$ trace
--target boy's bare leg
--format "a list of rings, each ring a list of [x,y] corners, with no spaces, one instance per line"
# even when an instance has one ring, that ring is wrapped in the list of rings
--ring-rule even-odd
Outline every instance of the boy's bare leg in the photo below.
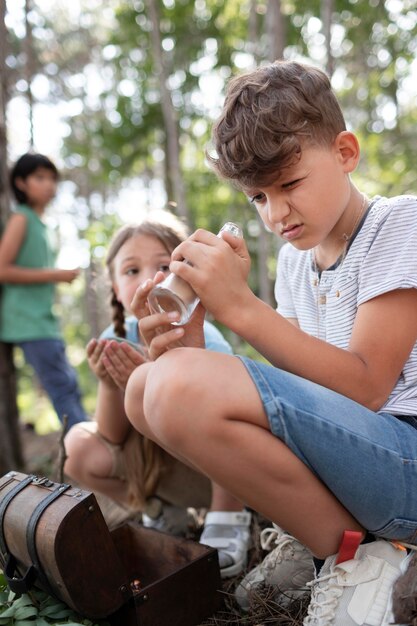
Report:
[[[215,511],[240,511],[244,508],[244,504],[238,499],[234,497],[231,493],[227,491],[220,485],[212,481],[212,498],[210,508],[210,510]]]
[[[336,553],[344,530],[364,530],[325,486],[284,443],[272,435],[258,392],[244,366],[237,358],[218,353],[188,348],[171,351],[162,356],[148,369],[143,408],[134,401],[142,392],[143,379],[134,372],[129,381],[126,400],[126,410],[131,421],[148,430],[146,434],[175,456],[190,463],[237,498],[287,530],[320,558]]]
[[[162,446],[151,429],[143,413],[143,393],[148,373],[154,364],[145,364],[136,370],[134,375],[135,379],[134,385],[130,382],[128,395],[126,396],[129,407],[134,407],[134,409],[130,409],[132,423],[137,430],[163,447],[174,456],[190,467],[196,469],[190,461],[180,456],[179,452],[175,453],[166,446]],[[213,511],[241,511],[244,506],[240,500],[235,497],[221,486],[212,481],[212,498],[210,508]]]

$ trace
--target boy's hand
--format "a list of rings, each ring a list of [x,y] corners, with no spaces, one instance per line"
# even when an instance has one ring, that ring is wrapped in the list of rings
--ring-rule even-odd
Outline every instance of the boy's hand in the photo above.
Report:
[[[136,349],[125,342],[118,343],[116,340],[109,340],[104,348],[104,354],[102,360],[104,366],[107,373],[118,387],[124,391],[126,387],[129,377],[136,368],[148,360],[145,355],[140,353]]]
[[[56,269],[56,282],[62,282],[71,283],[78,277],[80,273],[80,269],[66,270],[62,269],[58,269],[57,271]]]
[[[248,297],[253,296],[247,282],[250,269],[250,258],[245,241],[227,232],[223,232],[220,237],[199,228],[191,237],[179,245],[173,252],[170,267],[172,271],[189,283],[200,298],[204,306],[216,319],[227,325],[236,318],[246,305]],[[184,257],[189,262],[183,264]]]
[[[132,311],[138,319],[140,335],[148,347],[150,360],[155,360],[166,351],[178,347],[205,347],[203,326],[205,314],[205,308],[200,304],[194,312],[189,322],[184,326],[173,326],[172,322],[178,321],[179,315],[175,313],[152,313],[147,302],[148,295],[154,286],[163,280],[164,276],[162,272],[158,272],[154,279],[146,281],[137,290],[130,306]]]

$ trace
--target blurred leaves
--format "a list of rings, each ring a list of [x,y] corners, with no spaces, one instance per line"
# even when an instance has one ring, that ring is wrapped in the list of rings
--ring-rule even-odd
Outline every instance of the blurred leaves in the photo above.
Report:
[[[122,221],[116,210],[123,193],[133,183],[138,217],[173,200],[168,173],[167,134],[162,113],[158,76],[151,48],[151,23],[144,0],[79,0],[79,11],[70,3],[50,3],[48,12],[42,13],[42,3],[33,0],[30,13],[35,61],[32,85],[39,79],[47,85],[43,102],[60,107],[64,124],[62,141],[63,179],[72,182],[73,203],[65,209],[72,217],[91,264],[80,289],[60,290],[62,323],[76,362],[92,332],[103,327],[108,305],[103,284],[103,261],[110,236]],[[216,233],[226,219],[242,224],[253,261],[250,281],[252,289],[259,294],[261,273],[266,270],[258,264],[259,222],[244,196],[210,172],[205,159],[212,121],[218,116],[223,101],[225,84],[231,76],[268,60],[267,0],[158,0],[164,69],[180,133],[181,166],[191,227],[204,227]],[[417,143],[417,8],[414,0],[371,0],[365,3],[354,0],[334,0],[330,47],[333,59],[333,86],[341,102],[349,128],[357,133],[362,147],[362,159],[353,179],[368,196],[416,193],[415,150]],[[286,36],[284,57],[327,67],[326,45],[321,18],[323,0],[280,0]],[[24,30],[10,25],[9,82],[10,97],[25,98],[25,63]],[[267,269],[271,294],[275,271],[277,243],[267,234]],[[88,394],[95,391],[95,383],[86,369],[81,370],[83,390]],[[92,293],[102,316],[92,315],[89,302],[82,299],[85,288]]]

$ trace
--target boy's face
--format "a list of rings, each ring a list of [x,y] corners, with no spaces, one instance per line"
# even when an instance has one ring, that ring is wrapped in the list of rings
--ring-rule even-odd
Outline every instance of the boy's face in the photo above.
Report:
[[[138,287],[148,279],[153,279],[157,271],[163,271],[166,275],[169,273],[170,255],[161,241],[156,237],[139,234],[127,240],[119,250],[116,255],[113,262],[113,288],[119,301],[122,303],[125,310],[130,313],[130,305]]]
[[[47,205],[55,196],[57,187],[57,180],[54,172],[46,168],[40,167],[25,178],[17,178],[15,183],[18,188],[26,194],[27,202],[33,209],[44,209]]]
[[[350,153],[350,147],[339,141],[340,134],[334,144],[328,147],[305,146],[299,161],[293,165],[278,173],[276,181],[267,186],[246,190],[249,199],[256,207],[265,225],[278,236],[289,242],[298,249],[305,250],[338,236],[338,224],[342,219],[350,198],[350,182],[348,174],[353,170],[357,162]]]

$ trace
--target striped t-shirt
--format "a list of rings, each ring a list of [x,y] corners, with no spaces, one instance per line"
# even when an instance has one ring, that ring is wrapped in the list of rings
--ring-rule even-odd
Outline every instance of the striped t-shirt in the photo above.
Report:
[[[342,349],[348,349],[353,326],[359,305],[375,297],[396,289],[417,288],[417,196],[399,196],[389,199],[380,197],[375,199],[343,262],[337,268],[323,271],[319,279],[314,267],[312,250],[300,251],[288,243],[281,248],[278,260],[275,294],[278,305],[277,311],[286,318],[296,318],[302,330]],[[395,387],[381,411],[386,411],[398,415],[417,415],[417,342],[413,348]]]

